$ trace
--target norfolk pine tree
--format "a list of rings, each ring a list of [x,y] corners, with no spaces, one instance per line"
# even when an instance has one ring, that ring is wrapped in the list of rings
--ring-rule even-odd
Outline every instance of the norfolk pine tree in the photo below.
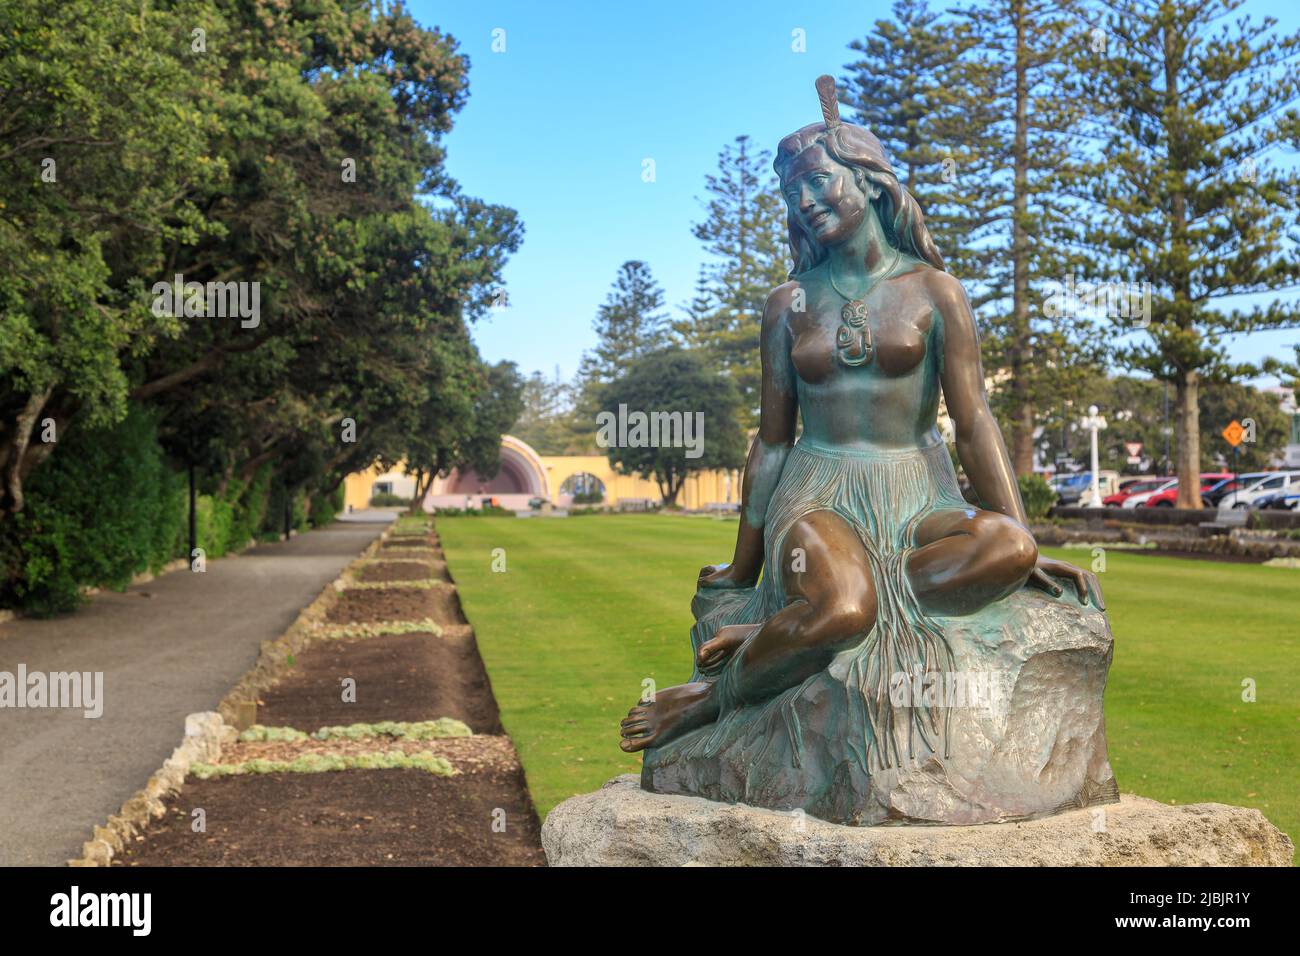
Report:
[[[1077,174],[1065,137],[1071,122],[1070,106],[1061,89],[1066,23],[1045,4],[1030,0],[998,0],[945,17],[930,10],[922,0],[898,0],[892,20],[879,20],[867,37],[850,45],[862,58],[846,67],[845,101],[886,146],[899,174],[920,204],[949,270],[964,282],[980,320],[985,367],[1007,374],[991,391],[992,406],[1009,433],[1012,461],[1018,475],[1032,473],[1035,431],[1042,412],[1061,393],[1075,387],[1081,370],[1096,365],[1099,349],[1078,317],[1048,318],[1039,307],[1035,289],[1047,280],[1057,280],[1079,263],[1070,250],[1071,211],[1062,204],[1063,187]]]
[[[1276,37],[1274,19],[1231,18],[1243,0],[1164,0],[1158,4],[1126,0],[1108,0],[1089,9],[1092,26],[1108,41],[1080,78],[1086,93],[1102,112],[1095,125],[1105,156],[1085,195],[1097,215],[1091,236],[1130,280],[1152,283],[1151,325],[1117,352],[1121,363],[1173,384],[1176,403],[1176,463],[1180,508],[1200,508],[1199,475],[1201,459],[1198,399],[1201,384],[1224,382],[1256,372],[1250,366],[1230,363],[1221,340],[1224,335],[1300,325],[1300,310],[1275,295],[1295,283],[1300,267],[1293,242],[1299,181],[1294,171],[1274,168],[1269,155],[1283,140],[1295,138],[1299,36]],[[1275,294],[1266,305],[1235,309],[1221,301],[1235,295],[1271,292]]]
[[[771,291],[788,279],[790,266],[785,204],[778,191],[770,152],[755,148],[748,136],[739,136],[719,153],[717,173],[706,176],[706,218],[692,229],[711,257],[701,271],[695,297],[685,308],[686,319],[673,325],[683,344],[701,351],[736,384],[741,399],[741,422],[746,429],[756,425],[761,375],[759,337],[763,307]]]

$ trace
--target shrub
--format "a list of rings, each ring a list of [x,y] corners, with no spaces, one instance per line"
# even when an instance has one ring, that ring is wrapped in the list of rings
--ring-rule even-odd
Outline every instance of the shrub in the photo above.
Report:
[[[186,485],[184,477],[168,468],[157,440],[156,424],[152,415],[134,406],[120,423],[108,429],[71,429],[45,465],[34,473],[26,488],[26,508],[7,521],[0,542],[0,602],[39,617],[71,611],[79,605],[83,587],[124,588],[136,573],[158,570],[168,561],[184,554],[186,525]]]
[[[330,493],[319,492],[313,496],[308,514],[308,520],[313,529],[326,526],[333,522],[339,513],[344,510],[345,492],[345,486],[341,483]]]
[[[440,507],[435,509],[435,515],[439,517],[466,517],[489,516],[515,516],[515,512],[498,506],[486,505],[479,509],[464,509],[452,507]]]
[[[1044,518],[1057,501],[1057,494],[1041,475],[1023,475],[1018,478],[1019,490],[1028,519],[1032,521]]]
[[[196,527],[198,547],[203,548],[206,558],[216,558],[243,549],[259,532],[267,520],[271,483],[271,468],[269,464],[259,470],[250,482],[231,478],[218,493],[199,495],[196,499]]]
[[[259,537],[264,540],[276,540],[284,534],[285,515],[285,500],[286,490],[284,484],[278,479],[271,483]],[[302,493],[294,493],[290,506],[290,524],[292,529],[300,532],[309,529],[307,503]]]

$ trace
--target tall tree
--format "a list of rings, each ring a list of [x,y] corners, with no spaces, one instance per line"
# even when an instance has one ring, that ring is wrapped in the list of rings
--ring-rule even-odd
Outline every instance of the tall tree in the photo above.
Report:
[[[686,346],[700,350],[733,380],[742,398],[742,422],[747,429],[756,422],[761,374],[758,343],[763,308],[770,292],[788,278],[790,263],[785,205],[780,195],[769,151],[756,148],[744,134],[720,151],[717,172],[706,176],[705,219],[693,226],[693,232],[711,258],[703,265],[694,300],[684,308],[685,318],[673,324],[679,338]]]
[[[845,66],[846,74],[837,85],[842,103],[881,141],[898,176],[923,209],[928,226],[950,270],[962,280],[985,279],[984,268],[994,255],[982,248],[990,224],[980,216],[998,169],[998,140],[993,128],[1001,116],[990,100],[995,78],[969,56],[980,41],[970,23],[932,11],[925,0],[894,0],[891,18],[878,18],[867,35],[848,44],[860,57]],[[983,301],[973,295],[973,306]]]
[[[1130,281],[1152,284],[1151,323],[1137,339],[1118,350],[1120,362],[1174,385],[1180,508],[1201,507],[1198,474],[1202,458],[1199,392],[1203,385],[1243,377],[1257,370],[1229,360],[1221,338],[1226,334],[1300,325],[1300,310],[1277,295],[1300,276],[1293,238],[1300,204],[1300,179],[1294,169],[1278,169],[1270,160],[1276,147],[1300,128],[1295,106],[1300,84],[1295,62],[1300,36],[1277,36],[1275,19],[1236,15],[1243,0],[1106,0],[1087,14],[1104,43],[1081,78],[1088,99],[1100,111],[1092,132],[1103,145],[1104,162],[1083,193],[1099,214],[1091,237]],[[1272,300],[1249,309],[1229,308],[1220,301],[1229,296],[1272,292]],[[1131,323],[1120,323],[1120,331],[1132,331]]]
[[[1103,340],[1096,333],[1093,309],[1049,308],[1079,273],[1083,283],[1104,281],[1087,273],[1095,259],[1082,241],[1070,192],[1086,173],[1070,131],[1079,123],[1081,106],[1067,83],[1072,71],[1071,51],[1080,47],[1081,32],[1068,6],[1046,0],[992,0],[959,12],[978,44],[963,51],[964,76],[975,79],[964,90],[979,92],[980,105],[961,109],[957,123],[960,138],[977,146],[990,169],[975,169],[981,185],[959,191],[949,197],[978,227],[970,233],[983,240],[975,256],[982,274],[970,277],[983,289],[986,364],[1007,374],[994,390],[992,405],[1009,432],[1012,461],[1017,474],[1030,475],[1034,466],[1034,436],[1059,395],[1076,391],[1087,376],[1104,362]],[[955,179],[960,183],[967,175],[958,165]],[[972,256],[964,252],[958,262],[969,265]]]
[[[106,428],[125,417],[130,384],[123,360],[178,332],[174,318],[153,314],[141,293],[142,275],[150,282],[161,272],[167,247],[209,235],[214,227],[197,195],[223,186],[229,173],[224,157],[207,155],[206,142],[217,126],[211,113],[193,107],[203,83],[211,79],[214,59],[189,58],[191,21],[145,10],[127,0],[68,0],[53,7],[38,0],[13,0],[4,4],[0,32],[0,237],[0,459],[0,519],[23,508],[23,486],[32,471],[53,453],[75,414],[92,427]]]
[[[632,260],[623,263],[607,299],[598,309],[593,325],[597,335],[596,345],[583,356],[578,373],[580,395],[578,402],[579,414],[589,422],[599,408],[601,388],[628,372],[639,358],[663,348],[668,335],[668,319],[664,310],[664,292],[655,280],[648,265],[644,261]]]
[[[692,474],[707,470],[739,468],[744,462],[747,444],[739,423],[740,399],[733,382],[710,365],[700,353],[671,347],[644,357],[602,391],[602,413],[612,425],[605,433],[613,440],[606,443],[608,460],[617,470],[657,482],[665,506],[674,506],[685,480]],[[655,424],[655,412],[673,416],[670,427]],[[645,416],[640,425],[631,416]]]
[[[578,419],[576,408],[577,388],[562,378],[557,367],[552,378],[536,371],[523,382],[522,411],[510,429],[511,433],[543,455],[591,454],[595,452],[594,432],[590,421],[583,422]]]
[[[364,0],[328,0],[267,16],[261,7],[227,0],[201,0],[143,8],[120,0],[62,4],[51,27],[31,0],[19,0],[5,29],[0,69],[4,155],[33,174],[0,182],[0,254],[16,266],[0,277],[0,461],[6,472],[5,509],[20,509],[22,480],[58,443],[32,443],[50,418],[61,435],[74,418],[91,426],[117,420],[130,397],[160,410],[159,437],[180,464],[196,461],[216,491],[273,463],[279,480],[333,482],[379,458],[397,456],[423,402],[450,414],[463,377],[487,374],[475,351],[451,348],[486,307],[506,257],[520,245],[521,228],[513,211],[464,196],[445,172],[441,139],[467,95],[466,63],[452,38],[418,25],[400,3],[377,9]],[[150,287],[179,273],[185,282],[260,285],[260,312],[248,326],[239,317],[151,307]],[[63,174],[42,181],[45,157]]]
[[[993,0],[946,16],[931,10],[924,0],[896,0],[893,19],[879,19],[868,36],[849,45],[862,56],[848,66],[842,97],[892,154],[898,173],[920,204],[949,270],[965,282],[981,323],[985,366],[996,371],[990,403],[1008,434],[1012,462],[1018,474],[1030,474],[1034,465],[1034,437],[1047,406],[1100,356],[1085,316],[1045,313],[1036,299],[1045,282],[1058,281],[1080,264],[1068,242],[1069,210],[1062,206],[1062,189],[1076,173],[1065,137],[1072,113],[1062,82],[1067,69],[1061,52],[1068,38],[1067,21],[1041,0]]]

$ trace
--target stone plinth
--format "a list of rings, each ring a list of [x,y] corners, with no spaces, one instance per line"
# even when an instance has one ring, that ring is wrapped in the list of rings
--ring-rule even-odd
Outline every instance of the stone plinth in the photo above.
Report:
[[[1023,822],[954,826],[843,826],[801,814],[718,803],[701,798],[650,793],[641,789],[633,775],[614,778],[599,791],[571,798],[550,811],[542,830],[542,841],[551,866],[680,866],[684,865],[811,866],[1291,866],[1293,843],[1257,810],[1211,803],[1173,806],[1126,794],[1116,803]]]

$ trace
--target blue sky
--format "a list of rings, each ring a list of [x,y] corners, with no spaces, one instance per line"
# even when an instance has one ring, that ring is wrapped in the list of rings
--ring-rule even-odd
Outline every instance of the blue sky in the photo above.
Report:
[[[474,336],[486,360],[514,360],[525,373],[537,370],[572,377],[583,350],[593,345],[592,319],[623,261],[640,258],[649,264],[672,307],[689,300],[704,253],[690,229],[700,217],[705,175],[715,169],[719,150],[742,132],[770,151],[782,135],[820,118],[812,82],[821,72],[839,76],[853,55],[846,45],[891,11],[889,2],[833,0],[802,4],[772,2],[545,3],[509,0],[411,0],[416,20],[454,35],[470,62],[470,99],[447,138],[448,168],[467,194],[517,209],[526,228],[523,246],[505,269],[510,306],[475,324]],[[1289,344],[1300,341],[1300,330],[1240,337],[1231,346],[1234,359],[1257,362],[1264,354],[1289,355]],[[1276,16],[1284,33],[1300,30],[1300,8],[1279,0],[1248,0],[1244,12]],[[794,30],[803,30],[806,52],[792,50]],[[654,160],[655,182],[641,178],[645,159]],[[505,43],[504,52],[492,52],[496,30]]]

